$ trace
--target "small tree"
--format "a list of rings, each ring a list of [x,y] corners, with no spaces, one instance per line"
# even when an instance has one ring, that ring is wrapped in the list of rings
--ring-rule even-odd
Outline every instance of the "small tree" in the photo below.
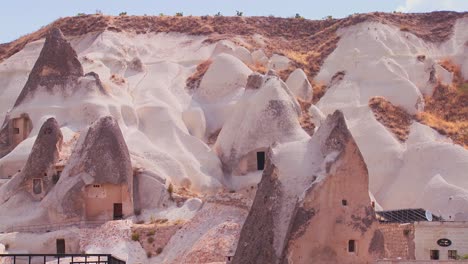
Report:
[[[160,18],[161,17],[164,17],[165,16],[164,13],[159,13]]]
[[[127,14],[127,12],[123,12],[119,13],[119,16],[126,16]]]
[[[139,234],[134,232],[133,234],[132,232],[131,239],[134,241],[139,241]]]
[[[214,16],[218,17],[222,16],[221,12],[217,12]]]
[[[298,19],[303,19],[303,17],[298,13],[296,13],[295,18]]]
[[[177,12],[175,16],[179,17],[183,17],[183,12]]]
[[[95,12],[96,15],[103,15],[103,14],[102,10],[97,9]]]
[[[236,11],[236,16],[242,17],[243,16],[243,12],[241,11]]]

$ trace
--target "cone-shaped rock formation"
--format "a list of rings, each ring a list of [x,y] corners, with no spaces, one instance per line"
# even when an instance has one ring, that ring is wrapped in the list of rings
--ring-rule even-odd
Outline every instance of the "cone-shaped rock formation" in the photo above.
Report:
[[[368,174],[366,165],[354,140],[347,127],[343,114],[337,111],[327,119],[310,140],[279,145],[269,151],[267,164],[249,215],[243,227],[233,263],[367,263],[383,252],[383,236],[377,229],[377,224],[368,193]],[[360,254],[349,254],[349,243],[354,243],[354,250]]]
[[[45,43],[37,61],[34,66],[24,87],[15,103],[15,107],[19,105],[27,98],[35,93],[40,87],[44,87],[48,92],[52,92],[55,86],[60,86],[64,92],[68,84],[76,82],[78,78],[83,76],[83,69],[75,51],[70,44],[65,38],[59,28],[53,28],[48,34],[46,38]]]

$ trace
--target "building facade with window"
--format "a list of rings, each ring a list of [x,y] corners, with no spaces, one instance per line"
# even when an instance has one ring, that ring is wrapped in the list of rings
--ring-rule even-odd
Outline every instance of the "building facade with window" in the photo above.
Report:
[[[422,209],[404,209],[398,210],[376,212],[377,218],[380,222],[380,230],[384,236],[385,246],[385,254],[383,259],[388,260],[399,260],[403,261],[407,260],[426,261],[445,261],[456,260],[468,256],[468,222],[463,222],[447,221]]]
[[[426,222],[414,222],[414,226],[415,260],[453,260],[468,255],[468,222],[458,222],[436,221],[430,222],[424,221]]]

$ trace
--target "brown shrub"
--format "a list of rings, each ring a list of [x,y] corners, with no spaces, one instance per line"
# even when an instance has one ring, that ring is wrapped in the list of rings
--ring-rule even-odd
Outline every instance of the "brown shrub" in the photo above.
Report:
[[[313,88],[313,94],[312,103],[315,104],[323,97],[328,88],[324,83],[317,83],[313,81],[312,80],[311,84]]]
[[[446,136],[452,139],[454,143],[461,145],[468,149],[468,93],[462,90],[454,84],[449,86],[443,85],[439,83],[436,87],[432,96],[425,99],[426,102],[424,111],[416,115],[416,119],[420,122],[429,126],[437,131],[441,134]]]
[[[212,64],[212,60],[210,59],[199,64],[196,69],[195,73],[194,73],[187,79],[186,84],[187,88],[191,90],[197,89],[198,88],[203,77],[211,64]]]
[[[309,110],[310,107],[312,103],[310,102],[304,101],[300,99],[297,99],[300,105],[301,109],[301,115],[299,119],[300,124],[303,129],[311,136],[314,134],[315,126],[315,125],[312,120],[312,118],[308,110]]]
[[[125,84],[126,82],[125,78],[117,74],[112,74],[110,78],[110,82],[111,81],[115,84],[121,86]]]
[[[268,71],[267,67],[266,67],[263,65],[259,63],[254,63],[256,64],[248,64],[247,66],[254,72],[260,73],[262,74],[266,74]]]
[[[369,100],[369,106],[372,110],[376,119],[381,123],[388,129],[397,137],[399,141],[403,142],[407,140],[410,130],[409,128],[411,124],[413,119],[411,115],[401,108],[392,104],[382,97],[374,97]]]

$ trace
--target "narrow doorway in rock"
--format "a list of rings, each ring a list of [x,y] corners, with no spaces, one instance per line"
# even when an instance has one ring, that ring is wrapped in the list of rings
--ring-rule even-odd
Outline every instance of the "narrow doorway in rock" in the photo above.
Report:
[[[57,254],[63,254],[67,253],[65,251],[65,240],[63,239],[56,239],[56,246]]]
[[[257,170],[264,170],[265,162],[265,152],[261,151],[263,152],[257,152]]]
[[[116,220],[121,219],[123,218],[123,214],[122,203],[114,203],[113,206],[113,219]]]

